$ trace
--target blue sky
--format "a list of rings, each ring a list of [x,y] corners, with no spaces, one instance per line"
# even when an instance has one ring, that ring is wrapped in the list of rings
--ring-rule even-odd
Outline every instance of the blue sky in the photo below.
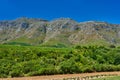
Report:
[[[57,18],[64,17],[68,17],[80,22],[87,21],[91,20],[104,21],[112,23],[116,23],[120,24],[120,0],[0,0],[0,20],[8,20],[15,19],[19,17],[24,17],[37,18],[41,18],[51,20]]]

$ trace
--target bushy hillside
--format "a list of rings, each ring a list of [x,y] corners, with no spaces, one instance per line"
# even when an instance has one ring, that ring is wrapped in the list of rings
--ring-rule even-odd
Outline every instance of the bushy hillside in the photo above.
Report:
[[[29,76],[48,75],[54,74],[58,74],[77,73],[93,72],[114,71],[120,71],[120,47],[116,47],[112,45],[110,47],[100,46],[77,46],[73,48],[52,48],[44,47],[26,46],[16,46],[4,45],[0,45],[0,77],[12,77]]]
[[[79,44],[83,45],[86,44],[99,44],[103,45],[114,44],[120,44],[120,25],[107,23],[105,22],[98,22],[94,21],[82,22],[79,23],[71,19],[67,18],[62,18],[51,21],[44,20],[42,19],[24,18],[19,18],[15,20],[4,21],[0,21],[0,43],[3,44],[15,44],[19,45],[23,44],[30,45],[34,45],[51,46],[55,46],[61,44],[65,46],[67,46]]]
[[[92,72],[115,71],[120,71],[120,47],[118,47],[120,44],[120,25],[115,24],[111,24],[104,22],[99,22],[93,21],[83,22],[79,23],[71,19],[67,18],[62,18],[51,21],[43,20],[44,19],[23,18],[19,18],[15,20],[4,21],[0,21],[0,73],[0,77],[12,77],[29,76],[46,75],[57,74],[78,73]]]

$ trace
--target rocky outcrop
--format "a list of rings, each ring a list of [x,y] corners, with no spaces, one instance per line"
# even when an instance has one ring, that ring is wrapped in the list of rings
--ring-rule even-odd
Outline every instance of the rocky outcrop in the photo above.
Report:
[[[21,42],[35,45],[42,44],[54,44],[60,43],[69,45],[80,44],[95,43],[102,42],[114,44],[120,44],[120,25],[116,24],[112,24],[104,22],[89,21],[85,22],[80,22],[80,23],[73,20],[69,18],[62,18],[51,21],[44,20],[42,19],[24,18],[19,18],[15,20],[4,21],[0,21],[0,41],[1,45],[2,43],[17,42]]]

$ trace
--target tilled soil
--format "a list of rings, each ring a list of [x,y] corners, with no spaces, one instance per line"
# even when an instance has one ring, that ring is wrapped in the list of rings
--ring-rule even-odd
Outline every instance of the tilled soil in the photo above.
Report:
[[[61,80],[65,78],[69,78],[82,77],[90,76],[103,75],[116,75],[120,76],[120,72],[96,72],[94,73],[89,73],[75,74],[71,74],[57,75],[52,75],[38,76],[28,77],[24,77],[10,78],[0,78],[0,80]]]

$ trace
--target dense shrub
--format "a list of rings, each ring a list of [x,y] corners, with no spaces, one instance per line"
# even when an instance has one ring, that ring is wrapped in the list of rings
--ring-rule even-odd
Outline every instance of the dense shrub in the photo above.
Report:
[[[78,73],[79,71],[79,67],[80,66],[76,65],[75,61],[71,60],[67,60],[69,61],[63,61],[60,65],[60,69],[63,74],[70,73]]]
[[[45,47],[29,46],[16,46],[4,45],[0,45],[0,77],[13,77],[30,76],[47,75],[58,74],[77,73],[88,72],[92,72],[111,71],[120,71],[120,47],[113,47],[115,48],[108,46],[110,47],[100,46],[77,46],[73,48],[63,48],[63,45],[60,44],[60,47],[62,46],[62,48],[56,47],[58,48]]]

